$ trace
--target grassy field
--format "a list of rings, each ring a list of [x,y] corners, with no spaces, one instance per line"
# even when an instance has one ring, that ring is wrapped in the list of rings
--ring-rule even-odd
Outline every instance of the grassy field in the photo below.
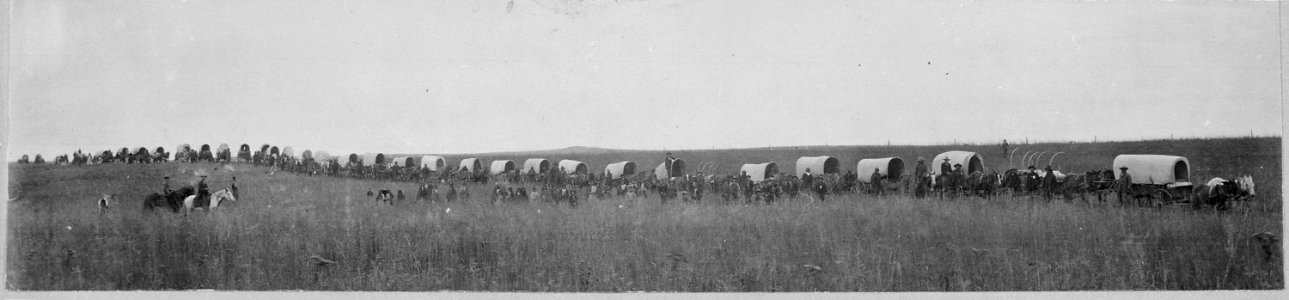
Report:
[[[961,291],[1284,289],[1282,258],[1268,256],[1250,235],[1265,231],[1282,237],[1279,139],[1184,140],[1164,147],[1155,142],[1068,145],[1091,154],[1066,161],[1070,165],[1109,165],[1098,160],[1116,151],[1189,155],[1196,177],[1252,172],[1259,182],[1260,201],[1223,213],[1178,207],[1151,208],[1119,207],[1109,203],[1051,202],[1027,198],[937,200],[862,196],[831,198],[826,202],[800,200],[749,206],[714,203],[659,205],[657,198],[636,202],[619,199],[586,202],[576,209],[539,203],[490,204],[483,195],[484,186],[472,186],[473,200],[450,203],[405,203],[394,207],[379,205],[365,195],[368,187],[414,190],[413,184],[301,176],[244,165],[176,164],[67,167],[10,165],[10,194],[21,193],[23,199],[8,203],[7,284],[15,290],[154,290],[159,289],[310,290],[673,291]],[[191,215],[141,212],[143,195],[160,188],[160,177],[167,174],[181,181],[194,180],[195,169],[211,171],[211,189],[225,187],[237,175],[242,198],[218,211]],[[683,157],[776,160],[796,153],[762,149],[777,156],[754,157],[755,153],[682,153]],[[120,203],[105,215],[92,204],[103,192],[117,194]],[[308,258],[315,254],[338,263],[319,268]],[[915,147],[919,151],[899,156],[934,155],[934,147]],[[600,167],[611,158],[578,157]],[[1241,153],[1229,153],[1238,143],[1248,143]],[[908,149],[892,147],[890,154]]]

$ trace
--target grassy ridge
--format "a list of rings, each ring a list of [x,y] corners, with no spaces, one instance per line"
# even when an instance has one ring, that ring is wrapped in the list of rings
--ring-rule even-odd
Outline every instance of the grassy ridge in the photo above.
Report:
[[[619,199],[589,201],[576,209],[536,203],[489,204],[483,196],[484,186],[472,186],[473,200],[447,204],[405,204],[394,207],[378,205],[364,194],[369,187],[414,190],[412,184],[267,173],[265,168],[203,164],[117,165],[70,167],[10,165],[12,194],[21,190],[22,200],[9,203],[8,288],[23,290],[115,290],[119,289],[334,290],[664,291],[834,291],[1283,289],[1284,282],[1281,259],[1268,260],[1250,235],[1266,231],[1283,237],[1279,204],[1279,155],[1258,139],[1244,151],[1250,158],[1203,172],[1265,168],[1254,173],[1264,202],[1221,214],[1176,207],[1148,209],[1021,198],[941,201],[903,198],[842,197],[823,202],[802,200],[751,206],[711,203],[662,206],[656,198],[635,202]],[[219,211],[188,216],[141,212],[143,195],[159,189],[162,174],[190,182],[196,169],[212,170],[211,188],[225,188],[236,175],[243,198]],[[1202,140],[1187,150],[1198,174],[1203,161],[1229,159],[1230,147],[1208,150]],[[99,214],[92,201],[105,192],[117,194],[121,202],[108,214]],[[340,263],[318,268],[307,258],[315,254]],[[1163,146],[1130,144],[1136,150]]]

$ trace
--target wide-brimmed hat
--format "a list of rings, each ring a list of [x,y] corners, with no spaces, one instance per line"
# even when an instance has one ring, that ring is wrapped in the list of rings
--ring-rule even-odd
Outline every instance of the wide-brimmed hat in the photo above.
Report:
[[[1124,166],[1123,166],[1118,169],[1122,170],[1125,170],[1130,169],[1128,167]]]
[[[942,160],[946,161],[950,161],[950,158],[946,157]]]
[[[919,161],[924,161],[924,158],[920,156],[916,159]]]

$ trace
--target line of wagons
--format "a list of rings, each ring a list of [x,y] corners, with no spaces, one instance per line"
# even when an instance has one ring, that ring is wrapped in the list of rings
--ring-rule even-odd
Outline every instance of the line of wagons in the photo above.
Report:
[[[464,158],[450,170],[445,157],[432,155],[397,157],[387,157],[382,153],[351,154],[347,156],[333,156],[325,152],[305,150],[297,157],[292,147],[280,147],[264,144],[256,152],[247,144],[242,144],[235,156],[227,144],[221,144],[214,148],[207,144],[194,148],[187,144],[180,144],[172,154],[160,146],[151,151],[147,148],[108,150],[93,154],[83,154],[79,150],[72,155],[57,155],[53,163],[63,165],[114,163],[193,162],[237,162],[281,167],[289,171],[386,180],[414,180],[434,174],[448,173],[461,174],[465,180],[529,173],[546,174],[556,167],[571,175],[589,174],[589,164],[574,160],[561,160],[556,165],[543,158],[526,159],[522,165],[512,160],[494,160],[485,166],[479,158]],[[1089,172],[1085,174],[1066,174],[1056,171],[1057,191],[1067,198],[1076,193],[1083,197],[1089,192],[1100,199],[1119,190],[1127,191],[1127,198],[1144,206],[1188,202],[1194,185],[1190,181],[1190,162],[1183,156],[1126,154],[1115,157],[1110,170]],[[860,159],[856,164],[858,189],[871,191],[879,186],[888,191],[909,193],[913,190],[910,169],[901,157]],[[950,165],[961,164],[966,175],[985,171],[983,157],[974,151],[948,151],[938,155],[928,162],[929,176],[936,176],[951,171],[938,166],[947,159]],[[840,160],[831,156],[800,157],[796,162],[794,176],[800,178],[808,169],[819,175],[841,174]],[[783,179],[777,162],[743,164],[736,174],[746,174],[753,183]],[[601,175],[608,179],[642,178],[634,161],[621,161],[606,165]],[[684,160],[669,158],[653,169],[654,179],[681,177],[687,174]],[[1010,190],[1012,196],[1034,190],[1032,183],[1025,183],[1018,186],[1003,185],[1003,190]],[[1043,170],[1030,171],[1013,169],[1007,171],[1024,178],[1041,178],[1046,175]],[[1126,167],[1132,181],[1125,187],[1120,186],[1121,173],[1111,172]],[[720,170],[714,162],[701,162],[698,171]],[[39,154],[33,162],[24,154],[17,163],[46,163]],[[876,170],[883,182],[875,184],[867,170]],[[971,189],[963,189],[963,193],[971,194]]]

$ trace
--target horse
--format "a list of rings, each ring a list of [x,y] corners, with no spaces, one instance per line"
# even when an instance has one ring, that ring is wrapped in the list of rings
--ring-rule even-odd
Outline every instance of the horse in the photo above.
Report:
[[[393,205],[394,196],[392,191],[388,189],[383,189],[376,193],[376,198],[375,198],[377,202],[384,202],[387,204]]]
[[[236,201],[236,198],[230,188],[225,188],[210,194],[207,199],[201,200],[195,194],[186,197],[183,202],[186,210],[185,213],[189,213],[198,208],[204,208],[209,211],[216,209],[223,201]]]
[[[101,214],[106,213],[110,206],[110,202],[112,202],[114,198],[113,195],[105,194],[103,197],[97,200],[97,205]]]
[[[961,175],[956,175],[952,173],[948,174],[939,174],[931,178],[932,189],[942,200],[947,192],[951,199],[956,197],[963,187],[965,183],[965,176]]]
[[[164,195],[157,193],[152,193],[145,197],[144,204],[144,209],[150,211],[158,207],[169,207],[173,212],[178,213],[182,207],[185,198],[196,194],[196,191],[193,187],[189,186],[177,190],[171,191]]]
[[[1211,179],[1204,185],[1194,187],[1191,198],[1192,207],[1197,210],[1202,208],[1206,205],[1214,205],[1219,211],[1228,209],[1228,202],[1235,201],[1246,201],[1251,199],[1256,195],[1254,182],[1252,176],[1248,175],[1237,176],[1234,180],[1227,180],[1217,177]]]
[[[968,193],[972,195],[980,196],[990,200],[993,196],[995,191],[995,187],[1000,184],[999,174],[995,171],[988,174],[978,171],[970,174],[967,180],[966,188],[968,189]]]

